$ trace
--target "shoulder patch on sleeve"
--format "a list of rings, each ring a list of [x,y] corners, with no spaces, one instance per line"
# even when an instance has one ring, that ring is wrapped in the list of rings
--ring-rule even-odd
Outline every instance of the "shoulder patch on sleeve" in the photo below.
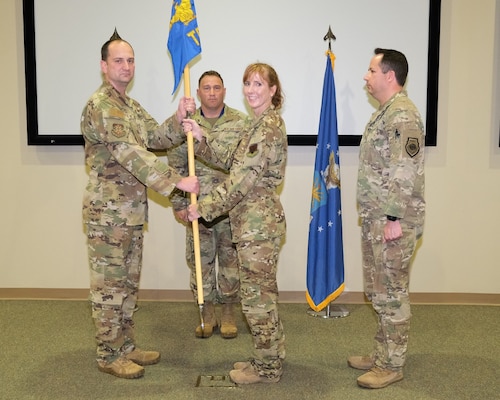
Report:
[[[419,139],[415,137],[408,137],[405,146],[406,153],[412,158],[418,154],[420,150],[420,146]]]

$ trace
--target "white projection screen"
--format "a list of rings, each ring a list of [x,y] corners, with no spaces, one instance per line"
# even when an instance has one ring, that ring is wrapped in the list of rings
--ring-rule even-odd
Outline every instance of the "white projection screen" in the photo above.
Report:
[[[247,112],[242,92],[242,77],[245,66],[256,61],[270,63],[279,74],[285,96],[283,111],[290,145],[315,145],[317,134],[328,43],[324,38],[330,26],[337,39],[330,43],[335,56],[335,75],[339,141],[341,146],[358,146],[366,123],[377,105],[366,94],[363,77],[376,47],[398,49],[407,55],[410,68],[406,89],[426,120],[426,144],[436,146],[439,52],[440,0],[317,0],[306,2],[283,0],[195,0],[202,51],[190,64],[191,96],[196,97],[199,76],[206,70],[215,69],[222,75],[227,90],[226,104]],[[170,55],[166,48],[172,2],[165,0],[91,0],[79,1],[57,0],[23,0],[28,145],[83,145],[79,124],[81,112],[86,101],[101,83],[100,48],[116,28],[121,36],[134,47],[136,62],[135,78],[129,89],[129,95],[137,100],[160,122],[172,114],[184,92],[183,82],[173,94],[173,73]]]

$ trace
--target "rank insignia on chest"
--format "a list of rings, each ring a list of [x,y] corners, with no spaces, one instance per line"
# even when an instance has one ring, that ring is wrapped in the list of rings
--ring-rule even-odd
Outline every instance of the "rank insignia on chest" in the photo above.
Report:
[[[125,136],[126,133],[124,128],[123,124],[113,124],[111,133],[112,131],[113,136],[120,138]]]
[[[257,154],[258,147],[257,144],[253,144],[248,147],[247,157],[255,157]]]
[[[415,156],[419,153],[420,147],[418,138],[415,138],[411,137],[407,139],[407,142],[405,146],[405,149],[407,153],[410,157],[414,157]]]

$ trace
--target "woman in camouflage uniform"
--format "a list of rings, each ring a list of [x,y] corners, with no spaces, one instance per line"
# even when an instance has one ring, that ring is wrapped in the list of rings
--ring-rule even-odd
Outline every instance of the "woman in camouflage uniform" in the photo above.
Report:
[[[275,70],[267,64],[257,63],[248,66],[243,76],[244,92],[248,104],[255,116],[241,133],[241,139],[235,152],[231,154],[217,147],[209,138],[202,137],[202,131],[194,120],[186,120],[185,130],[192,130],[195,138],[201,141],[196,146],[196,153],[208,161],[230,167],[230,175],[225,181],[189,208],[189,220],[201,217],[209,221],[228,211],[240,262],[240,290],[242,309],[252,333],[255,353],[249,361],[235,363],[230,375],[233,381],[241,384],[278,382],[283,372],[282,361],[285,357],[283,326],[278,314],[278,290],[276,277],[278,257],[286,227],[284,210],[280,202],[278,191],[284,177],[287,158],[287,136],[284,122],[279,113],[283,100],[280,82]]]

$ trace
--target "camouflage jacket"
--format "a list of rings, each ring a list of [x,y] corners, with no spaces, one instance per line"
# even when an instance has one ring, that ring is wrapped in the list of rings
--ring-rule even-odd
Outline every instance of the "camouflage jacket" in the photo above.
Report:
[[[239,142],[241,133],[244,126],[244,122],[247,117],[244,113],[225,105],[222,114],[212,126],[202,115],[199,107],[192,118],[200,125],[205,133],[206,138],[216,150],[217,153],[222,153],[223,158],[228,159],[234,152]],[[200,196],[206,195],[219,184],[225,180],[229,173],[228,169],[225,165],[221,166],[213,165],[197,157],[195,159],[195,170],[200,182]],[[173,167],[178,173],[184,176],[188,176],[188,164],[187,145],[185,141],[184,143],[171,149],[167,154],[169,165]],[[189,197],[186,197],[184,192],[177,189],[171,194],[171,200],[174,210],[178,211],[186,208],[189,204]]]
[[[160,161],[149,149],[166,149],[184,140],[185,136],[175,115],[159,125],[138,102],[127,96],[123,97],[106,81],[91,97],[84,108],[81,119],[81,129],[85,142],[85,157],[89,170],[89,179],[84,196],[83,205],[83,222],[101,225],[142,225],[147,219],[147,186],[165,196],[169,195],[181,178],[171,167]]]
[[[287,137],[284,121],[274,107],[270,107],[259,117],[255,121],[251,121],[241,134],[241,139],[236,150],[233,155],[228,154],[227,150],[223,149],[217,154],[207,141],[202,141],[197,148],[197,154],[202,154],[205,160],[230,165],[230,173],[227,179],[198,201],[198,210],[201,216],[209,221],[224,213],[229,212],[234,242],[249,240],[263,240],[284,235],[286,229],[285,214],[279,198],[278,189],[284,178],[287,156]]]
[[[424,189],[424,126],[420,115],[414,104],[407,96],[406,92],[402,91],[395,95],[374,113],[366,127],[360,146],[357,188],[357,200],[360,217],[371,219],[385,219],[387,215],[397,217],[412,225],[419,226],[423,225],[425,212]]]

